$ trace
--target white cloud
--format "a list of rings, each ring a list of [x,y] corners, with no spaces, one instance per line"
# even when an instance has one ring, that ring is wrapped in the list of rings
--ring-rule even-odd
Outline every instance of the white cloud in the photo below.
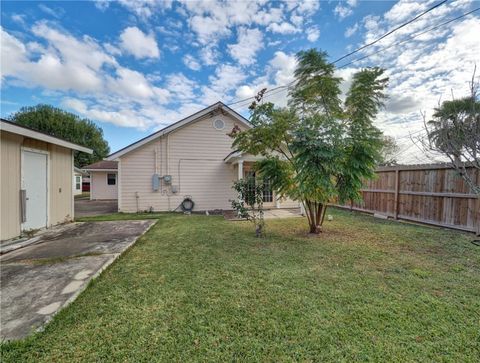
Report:
[[[255,95],[255,90],[251,87],[247,85],[242,85],[244,86],[240,86],[236,91],[236,98],[243,99],[247,98],[252,97]]]
[[[38,22],[32,28],[32,33],[47,44],[43,46],[37,42],[24,43],[1,28],[2,58],[2,84],[10,83],[26,87],[39,87],[46,93],[57,97],[65,93],[77,95],[67,97],[69,107],[85,116],[101,121],[123,126],[144,128],[158,121],[144,115],[147,110],[166,110],[162,105],[170,101],[171,95],[168,90],[156,86],[140,72],[122,66],[93,39],[89,37],[77,38],[52,27],[48,23]],[[161,114],[156,115],[161,119]]]
[[[228,19],[211,16],[205,16],[196,15],[190,19],[190,26],[193,31],[197,34],[199,42],[204,45],[213,42],[215,43],[220,37],[224,36],[228,36],[230,33],[227,20]]]
[[[113,108],[106,109],[97,105],[93,106],[87,105],[87,103],[82,100],[73,98],[67,98],[62,101],[62,105],[88,118],[99,120],[123,127],[133,127],[145,130],[151,125],[151,120],[148,118],[141,115],[141,113],[137,112],[133,109],[125,107],[114,111]]]
[[[273,32],[273,33],[288,34],[296,33],[300,31],[301,30],[297,28],[291,24],[287,22],[284,22],[280,23],[274,23],[270,24],[267,28],[267,30]]]
[[[118,0],[118,3],[123,6],[130,11],[140,18],[147,19],[159,12],[162,12],[167,9],[171,9],[173,1],[171,0]]]
[[[334,12],[339,18],[341,20],[353,14],[353,9],[357,4],[357,0],[348,0],[343,2],[339,2],[338,5],[334,8]]]
[[[146,34],[136,27],[129,27],[124,29],[120,36],[120,45],[123,50],[132,55],[137,59],[148,58],[157,58],[160,56],[160,52],[157,43],[153,34]]]
[[[257,52],[263,47],[263,35],[261,31],[257,29],[248,29],[243,27],[239,27],[237,31],[237,43],[228,45],[228,49],[231,56],[241,65],[250,65],[256,62],[255,56]]]
[[[281,51],[276,51],[273,58],[272,58],[269,63],[273,70],[274,74],[274,78],[276,85],[286,85],[294,80],[294,71],[297,64],[296,59],[294,55],[289,55]]]
[[[109,77],[107,85],[110,91],[118,93],[125,97],[137,100],[152,98],[154,94],[153,88],[143,74],[137,71],[122,67],[116,69],[116,77]]]
[[[202,2],[190,1],[185,0],[181,2],[183,6],[181,13],[188,18],[188,22],[191,29],[195,34],[198,42],[202,45],[217,45],[220,39],[228,37],[237,26],[244,26],[250,28],[257,26],[262,26],[266,27],[268,31],[281,34],[290,34],[300,32],[303,24],[309,21],[308,17],[312,16],[319,8],[319,1],[289,1],[284,3],[278,2],[273,2],[269,3],[262,0],[252,1],[206,1]],[[288,17],[291,23],[287,21]]]
[[[306,32],[308,41],[313,42],[317,41],[320,36],[320,30],[315,26],[314,26],[306,30]]]
[[[339,4],[335,7],[334,12],[340,19],[343,19],[353,14],[353,10],[349,7],[343,6]]]
[[[109,0],[95,0],[95,7],[100,10],[103,11],[105,11],[109,6]]]
[[[200,56],[204,64],[211,66],[211,65],[215,65],[219,56],[218,52],[214,46],[210,45],[210,46],[203,47],[200,51]]]
[[[23,14],[13,14],[11,17],[12,21],[13,21],[18,24],[22,26],[24,26],[26,25],[25,18],[26,16]]]
[[[344,34],[346,35],[344,36],[348,38],[350,37],[356,33],[359,29],[359,27],[358,23],[356,23],[352,26],[347,28]]]
[[[212,104],[219,101],[229,102],[232,98],[232,92],[237,90],[240,84],[244,82],[247,77],[247,75],[243,73],[241,68],[239,67],[226,64],[222,64],[215,69],[215,74],[210,76],[209,79],[210,84],[201,87],[202,97],[201,95],[202,102],[206,105]]]
[[[192,55],[188,54],[183,57],[183,61],[186,66],[192,70],[197,71],[201,69],[201,65],[200,64]]]
[[[394,23],[399,23],[408,20],[413,13],[418,14],[426,10],[429,5],[429,2],[407,1],[400,1],[394,5],[384,16],[385,20]]]
[[[176,74],[172,74],[167,77],[167,85],[168,89],[172,92],[177,99],[182,100],[187,100],[195,98],[195,91],[198,87],[196,83],[188,78],[184,75],[180,73]]]
[[[58,7],[54,9],[49,7],[44,4],[38,4],[38,8],[44,12],[45,13],[51,16],[56,18],[60,18],[64,14],[64,10],[63,9]]]

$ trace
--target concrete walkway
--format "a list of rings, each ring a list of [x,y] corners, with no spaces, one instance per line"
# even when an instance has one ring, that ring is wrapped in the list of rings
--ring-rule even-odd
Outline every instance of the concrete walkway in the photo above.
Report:
[[[74,211],[75,218],[90,216],[94,216],[106,214],[116,213],[118,210],[118,200],[93,200],[77,199],[74,203],[75,210]]]
[[[121,221],[77,223],[57,234],[53,233],[42,235],[35,244],[1,255],[0,288],[0,340],[12,340],[22,338],[40,327],[52,318],[55,313],[75,299],[91,279],[95,277],[129,247],[156,222],[148,219],[148,221]]]

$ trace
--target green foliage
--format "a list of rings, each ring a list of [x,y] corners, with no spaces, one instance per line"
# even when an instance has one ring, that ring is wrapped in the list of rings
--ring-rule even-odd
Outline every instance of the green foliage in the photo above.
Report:
[[[380,68],[363,69],[355,74],[344,103],[340,101],[342,79],[334,76],[335,67],[327,62],[327,53],[313,49],[297,53],[298,65],[295,71],[295,84],[290,93],[291,99],[288,108],[276,108],[272,103],[265,103],[253,108],[251,119],[254,128],[235,134],[234,146],[244,152],[265,157],[263,161],[257,162],[255,166],[259,173],[270,180],[278,195],[300,201],[305,207],[310,225],[310,232],[319,233],[328,203],[336,199],[342,202],[352,199],[356,200],[360,198],[360,190],[365,179],[373,177],[375,167],[381,159],[381,151],[383,144],[382,133],[372,124],[386,96],[384,92],[388,80]]]
[[[464,180],[472,192],[477,194],[480,198],[480,186],[476,179],[474,170],[480,171],[480,104],[478,94],[478,84],[474,83],[475,75],[474,71],[471,86],[471,95],[460,99],[456,99],[449,101],[444,101],[439,107],[435,109],[432,120],[425,124],[425,128],[427,133],[427,140],[421,143],[426,151],[442,155],[448,158],[452,166]]]
[[[265,224],[264,220],[263,201],[263,196],[264,184],[262,180],[257,180],[254,176],[247,179],[241,179],[235,182],[234,183],[233,188],[237,194],[237,199],[231,201],[232,209],[237,212],[238,216],[252,222],[255,226],[257,237],[265,237],[264,228]]]
[[[393,137],[384,135],[382,140],[383,142],[382,148],[380,153],[381,155],[381,159],[380,164],[383,165],[393,165],[397,164],[397,160],[396,157],[400,150],[400,148]]]
[[[75,151],[75,166],[82,167],[105,158],[109,153],[109,147],[107,142],[103,137],[103,130],[90,120],[81,118],[76,115],[54,107],[40,104],[32,107],[23,107],[16,113],[11,116],[10,120],[19,124],[36,130],[92,149],[94,154],[90,155],[82,152]]]
[[[466,97],[458,100],[444,101],[440,107],[434,109],[433,118],[427,123],[431,127],[429,137],[438,149],[442,152],[453,156],[454,158],[462,156],[465,150],[476,150],[478,155],[480,148],[480,102],[474,97]]]

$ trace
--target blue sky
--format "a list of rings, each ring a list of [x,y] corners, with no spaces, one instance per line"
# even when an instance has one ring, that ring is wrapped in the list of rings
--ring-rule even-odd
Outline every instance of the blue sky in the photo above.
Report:
[[[5,117],[23,106],[45,103],[52,104],[93,120],[101,126],[113,151],[219,100],[228,104],[253,95],[263,87],[271,88],[291,82],[295,66],[295,52],[313,47],[327,51],[332,60],[379,36],[401,23],[417,15],[439,1],[402,1],[396,2],[368,1],[286,1],[282,2],[250,1],[228,1],[188,2],[122,0],[118,1],[72,1],[54,2],[2,1],[1,17],[2,37],[2,75],[1,116]],[[480,64],[480,22],[479,12],[340,70],[346,90],[353,73],[364,66],[383,66],[390,76],[389,101],[375,123],[386,133],[395,137],[402,148],[399,157],[403,162],[419,162],[421,158],[412,146],[409,134],[418,133],[421,128],[420,110],[429,112],[440,100],[450,96],[453,88],[458,96],[466,92],[474,63]],[[360,56],[403,40],[416,33],[479,7],[480,3],[466,0],[452,0],[364,52]],[[288,92],[272,93],[269,100],[280,105],[286,104]],[[232,106],[247,116],[246,102]]]

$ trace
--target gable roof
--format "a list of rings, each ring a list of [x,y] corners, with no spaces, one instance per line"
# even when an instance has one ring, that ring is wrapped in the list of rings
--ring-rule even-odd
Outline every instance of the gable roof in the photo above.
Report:
[[[75,150],[84,152],[90,154],[94,153],[92,149],[64,140],[33,129],[4,119],[0,119],[0,130],[24,136],[29,138],[38,140],[52,144]]]
[[[109,155],[105,160],[114,160],[158,138],[199,119],[207,114],[216,110],[221,109],[238,121],[250,128],[253,126],[244,117],[220,101],[214,104],[168,126],[156,132]]]
[[[117,170],[118,168],[118,162],[116,161],[106,160],[102,160],[95,163],[83,167],[83,170],[90,171],[106,171]]]

